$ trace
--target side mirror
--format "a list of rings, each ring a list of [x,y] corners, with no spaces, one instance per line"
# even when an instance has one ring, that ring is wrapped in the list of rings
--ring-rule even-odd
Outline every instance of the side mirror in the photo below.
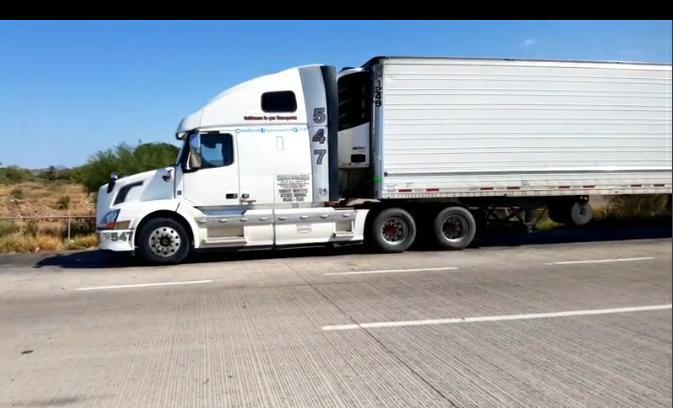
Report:
[[[200,169],[202,165],[201,154],[200,138],[199,134],[191,134],[189,138],[189,142],[188,165],[188,170],[194,171]]]
[[[110,180],[108,184],[107,191],[108,194],[112,192],[113,190],[117,180],[118,180],[118,175],[116,174],[118,173],[112,172],[110,176]]]
[[[162,176],[162,178],[165,182],[169,182],[171,179],[173,175],[174,168],[172,167],[167,167],[165,168],[164,169],[165,172]]]

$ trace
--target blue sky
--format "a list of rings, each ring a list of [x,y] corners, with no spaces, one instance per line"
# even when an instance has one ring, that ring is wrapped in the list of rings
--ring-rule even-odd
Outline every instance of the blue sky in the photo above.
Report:
[[[418,21],[24,21],[0,22],[0,121],[3,125],[0,158],[2,165],[15,164],[32,168],[60,165],[73,166],[82,164],[94,153],[123,141],[130,143],[157,141],[174,143],[173,133],[180,119],[226,88],[253,77],[304,64],[325,63],[337,66],[357,66],[375,55],[409,55],[598,60],[620,60],[671,63],[672,21]]]

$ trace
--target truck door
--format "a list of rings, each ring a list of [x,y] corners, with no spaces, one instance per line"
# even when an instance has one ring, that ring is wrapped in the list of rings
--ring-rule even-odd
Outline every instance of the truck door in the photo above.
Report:
[[[191,171],[187,170],[183,175],[183,196],[201,210],[213,207],[240,205],[239,188],[239,172],[236,160],[234,135],[229,133],[210,132],[201,134],[199,138],[193,138],[189,140],[193,145],[197,143],[201,145],[192,147],[200,151],[201,167]]]
[[[276,138],[273,133],[264,128],[243,128],[237,135],[237,150],[239,154],[240,189],[240,201],[245,209],[245,216],[247,220],[245,224],[245,237],[247,245],[273,245],[274,241],[273,218],[274,194],[274,175],[272,171],[273,166],[278,163],[278,159],[275,155],[276,149]]]
[[[235,132],[209,132],[201,133],[199,138],[194,137],[190,138],[191,150],[199,157],[196,161],[199,165],[198,169],[185,171],[183,175],[182,184],[184,198],[189,201],[205,215],[196,219],[197,223],[206,230],[206,235],[199,237],[202,247],[242,246],[249,243],[245,231],[250,228],[249,223],[248,206],[241,202],[241,197],[239,185],[239,165],[240,159],[237,152]]]

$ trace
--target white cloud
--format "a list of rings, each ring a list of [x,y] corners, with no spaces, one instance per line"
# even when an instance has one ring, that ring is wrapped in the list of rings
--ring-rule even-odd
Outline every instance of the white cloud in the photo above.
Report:
[[[523,41],[522,46],[527,47],[533,46],[533,45],[537,44],[538,41],[536,39],[532,38],[528,38]]]

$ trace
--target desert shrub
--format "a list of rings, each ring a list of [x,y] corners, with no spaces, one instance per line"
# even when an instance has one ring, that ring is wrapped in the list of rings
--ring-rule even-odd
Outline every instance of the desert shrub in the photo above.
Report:
[[[32,173],[30,170],[21,168],[17,166],[9,166],[7,167],[0,167],[0,183],[14,184],[35,179]]]
[[[31,237],[35,237],[38,235],[39,231],[39,225],[38,220],[34,219],[30,219],[26,220],[23,227],[23,234]]]
[[[90,234],[96,231],[96,222],[95,218],[72,218],[70,227],[71,237],[79,235],[85,235]],[[67,223],[65,229],[65,233],[67,233]]]
[[[671,215],[671,203],[670,195],[621,195],[617,196],[608,196],[608,204],[605,210],[599,215],[604,218],[642,218],[664,216]]]
[[[58,209],[62,210],[66,210],[70,207],[71,199],[69,195],[63,195],[58,199],[57,204]]]
[[[20,200],[24,198],[24,193],[23,189],[17,187],[17,188],[12,189],[10,193],[10,196],[15,199]]]
[[[3,237],[20,231],[20,229],[18,225],[12,220],[4,220],[0,221],[0,237]]]
[[[47,235],[57,237],[63,237],[64,233],[64,224],[61,219],[56,221],[43,221],[39,222],[39,235]]]

